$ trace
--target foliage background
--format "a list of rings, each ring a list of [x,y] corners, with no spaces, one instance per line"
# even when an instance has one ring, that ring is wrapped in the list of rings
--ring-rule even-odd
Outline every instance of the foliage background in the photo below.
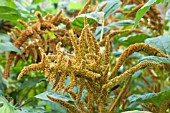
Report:
[[[64,108],[58,104],[51,101],[45,96],[46,92],[54,96],[54,97],[62,99],[70,103],[74,104],[73,99],[66,92],[63,96],[61,93],[57,93],[50,90],[51,85],[44,77],[43,73],[39,72],[32,72],[27,75],[22,79],[18,81],[17,76],[23,68],[25,66],[27,66],[32,63],[31,57],[27,62],[18,61],[20,62],[16,66],[12,66],[10,70],[10,77],[6,80],[0,76],[0,94],[4,96],[0,96],[0,111],[4,111],[4,113],[12,113],[14,112],[19,113],[23,113],[27,112],[32,113],[38,112],[45,113],[66,113],[67,109]],[[147,34],[136,34],[130,35],[126,38],[126,33],[119,34],[114,37],[114,42],[111,47],[115,48],[110,57],[113,58],[113,64],[120,55],[125,48],[132,44],[142,42],[153,45],[159,48],[168,55],[170,55],[170,37],[169,26],[170,14],[170,10],[168,10],[169,2],[168,0],[163,1],[161,0],[148,0],[150,1],[143,9],[141,8],[134,17],[137,20],[128,20],[126,16],[118,13],[114,13],[114,16],[121,20],[119,21],[110,23],[104,27],[104,33],[113,28],[118,27],[121,29],[125,29],[129,28],[138,27],[143,31],[147,32]],[[165,100],[169,100],[170,96],[170,82],[169,71],[165,70],[157,69],[155,71],[147,69],[140,70],[132,75],[132,81],[129,89],[133,89],[132,91],[132,95],[126,99],[131,103],[127,109],[122,109],[121,105],[115,109],[119,112],[130,110],[146,110],[146,108],[142,108],[141,103],[145,104],[145,105],[149,102],[154,104],[159,107]],[[37,18],[33,15],[36,11],[40,11],[44,17],[48,13],[55,15],[60,9],[64,10],[63,16],[72,15],[82,8],[86,0],[83,0],[75,2],[67,0],[5,0],[1,0],[0,11],[0,29],[4,29],[3,24],[5,19],[10,22],[10,27],[17,26],[22,29],[24,28],[16,21],[19,19],[26,21],[33,20]],[[143,16],[149,9],[151,5],[161,3],[159,2],[163,2],[164,8],[163,32],[160,36],[156,36],[144,26],[141,27],[137,25]],[[0,32],[0,75],[1,75],[5,67],[6,60],[10,50],[11,51],[20,52],[20,50],[14,47],[11,42],[14,42],[10,37],[9,32]],[[145,57],[143,53],[133,53],[125,64],[124,63],[125,67],[120,69],[119,74],[136,62],[148,61],[161,62],[170,64],[170,59],[163,59],[156,57]],[[161,86],[161,91],[155,92],[149,87],[148,83],[152,86]],[[100,38],[101,31],[101,27],[98,27],[95,33],[96,39]],[[149,76],[155,72],[158,77],[157,81],[152,81],[151,76]],[[131,11],[133,7],[134,9],[133,3],[123,8]],[[79,87],[75,87],[73,92],[78,92]],[[65,80],[65,84],[69,84],[69,79]],[[74,20],[75,24],[71,27],[76,27],[76,20]],[[86,91],[84,91],[81,98],[85,95]],[[98,0],[99,4],[102,0]],[[117,48],[118,46],[122,46],[118,49]],[[123,83],[119,86],[122,87]],[[170,110],[168,107],[167,112]],[[114,93],[112,96],[115,97]],[[95,19],[98,15],[94,17]],[[74,19],[71,17],[72,21]],[[75,18],[78,19],[82,18]]]

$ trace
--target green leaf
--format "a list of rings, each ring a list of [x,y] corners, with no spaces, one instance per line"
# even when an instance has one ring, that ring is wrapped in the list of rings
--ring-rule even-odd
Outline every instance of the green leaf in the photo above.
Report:
[[[46,101],[46,104],[50,106],[52,111],[54,111],[51,113],[68,113],[66,108],[65,108],[58,103],[50,101]],[[50,113],[52,112],[47,112]]]
[[[13,51],[18,53],[21,54],[20,50],[14,46],[13,47],[12,43],[7,42],[5,43],[0,43],[0,50],[5,51]]]
[[[2,72],[2,67],[0,65],[0,89],[1,93],[0,94],[2,93],[3,94],[7,86],[7,80],[5,79],[1,76]]]
[[[136,52],[133,53],[133,54],[128,57],[131,58],[143,58],[145,56],[143,54]]]
[[[129,11],[136,7],[136,4],[130,4],[123,7],[124,12],[125,11]]]
[[[168,20],[170,20],[170,9],[168,9],[168,11],[166,13],[165,19]]]
[[[55,92],[51,91],[46,91],[42,93],[35,96],[35,98],[38,98],[39,99],[51,101],[51,100],[47,98],[46,94],[48,94],[53,97],[56,98],[63,100],[67,102],[72,101],[72,99],[70,98]]]
[[[0,90],[0,95],[1,95],[5,92],[3,90]]]
[[[20,110],[15,110],[15,113],[47,113],[47,109],[46,111],[44,107],[39,107],[38,105],[35,109],[35,106],[34,108],[31,106],[27,106],[29,107],[25,107]]]
[[[14,109],[13,106],[11,106],[9,102],[1,95],[0,96],[0,101],[4,102],[3,103],[3,105],[4,106],[0,107],[0,112],[3,113],[14,113]]]
[[[121,4],[121,1],[119,0],[106,0],[108,1],[101,2],[98,7],[97,9],[96,7],[96,11],[98,11],[98,10],[101,6],[107,2],[107,5],[103,8],[102,12],[104,12],[104,19],[105,19],[110,15],[116,12],[117,8],[118,10]]]
[[[122,44],[120,45],[128,46],[135,43],[140,43],[145,41],[145,39],[149,38],[149,36],[145,34],[134,34],[136,35],[132,35],[127,37],[123,37],[118,39],[118,43]]]
[[[19,8],[16,8],[20,10],[20,12],[23,11],[28,13],[29,15],[29,11],[19,2],[17,1],[14,1],[15,5]]]
[[[146,4],[137,11],[136,15],[135,19],[136,17],[135,22],[135,23],[133,27],[134,28],[137,26],[140,20],[149,9],[150,9],[151,5],[160,3],[161,2],[163,1],[161,0],[149,0]]]
[[[166,101],[164,100],[169,100],[170,98],[170,90],[166,91],[165,91],[157,93],[153,93],[139,94],[134,94],[127,98],[130,102],[146,102],[153,103],[159,106],[163,103],[162,102]]]
[[[0,18],[11,21],[15,21],[20,18],[21,18],[21,16],[19,12],[15,9],[10,7],[4,6],[0,6]]]
[[[95,32],[95,35],[96,39],[99,39],[101,35],[101,32],[102,26],[98,26]],[[111,29],[107,26],[105,26],[103,30],[103,34],[104,34],[109,30]]]
[[[103,14],[102,12],[91,12],[93,13],[82,14],[76,17],[71,23],[71,27],[74,28],[83,28],[84,26],[84,17],[86,16],[87,17],[87,21],[89,25],[93,24],[100,21],[100,17],[102,13]]]
[[[0,40],[5,41],[3,42],[8,42],[10,39],[10,35],[2,33],[0,33]]]
[[[1,0],[1,5],[6,5],[7,1],[8,0]]]
[[[124,52],[122,51],[115,51],[110,54],[113,56],[118,57]]]
[[[133,54],[128,57],[131,58],[140,58],[144,57],[144,55],[137,52],[134,52]],[[119,57],[123,52],[124,51],[115,51],[110,54],[116,57]]]
[[[54,3],[58,3],[62,1],[59,0],[50,0]]]
[[[132,20],[121,20],[117,22],[114,22],[108,25],[108,26],[112,28],[112,27],[119,26],[127,26],[135,24],[134,23],[134,21]]]
[[[114,16],[115,19],[119,19],[120,20],[121,19],[122,20],[126,18],[126,16],[121,13],[117,12],[119,13],[115,13]]]
[[[69,97],[71,96],[67,96],[64,94],[63,96],[62,94],[49,90],[51,91],[46,91],[42,93],[35,96],[33,97],[40,99],[47,101],[47,102],[51,107],[51,109],[56,111],[58,113],[66,113],[66,109],[61,106],[60,104],[56,103],[55,103],[48,98],[47,98],[46,94],[48,94],[53,97],[56,98],[57,98],[70,103],[73,103],[73,100]]]
[[[55,39],[55,35],[54,32],[48,32],[49,37],[53,39],[54,37]]]
[[[13,0],[1,0],[1,5],[3,6],[7,6],[13,8],[17,8],[16,5],[15,5]]]
[[[138,79],[140,75],[141,75],[143,71],[141,70],[139,70],[135,72],[132,76],[132,80]],[[137,84],[133,85],[134,86]],[[133,80],[133,82],[134,82],[134,81]]]
[[[68,6],[68,10],[81,10],[83,7],[83,5],[79,3],[73,2],[69,2]]]
[[[43,80],[45,80],[45,78],[37,77],[35,78],[30,78],[26,81],[21,84],[21,86],[16,90],[22,90],[24,88],[36,86],[36,84],[42,81]]]
[[[140,108],[134,107],[133,107],[128,108],[130,107],[123,109],[118,112],[125,113],[140,113],[142,112],[136,111],[141,109]],[[143,112],[143,113],[147,113],[148,112]],[[132,110],[133,110],[133,111],[132,112]],[[126,112],[126,111],[127,111],[128,112]],[[149,111],[149,113],[150,113],[150,112]]]
[[[44,1],[45,0],[33,0],[33,3],[36,4],[37,4]]]
[[[145,43],[152,45],[158,48],[168,55],[170,56],[170,36],[160,36],[153,38],[149,38],[145,40]]]
[[[118,34],[113,37],[114,39],[114,43],[116,44],[117,43],[119,38],[125,37],[129,34],[128,30],[127,32],[124,32],[120,34]],[[112,32],[114,32],[113,30]]]
[[[155,56],[147,56],[142,58],[136,63],[138,64],[139,63],[146,62],[150,62],[163,63],[170,64],[170,58],[161,57]]]

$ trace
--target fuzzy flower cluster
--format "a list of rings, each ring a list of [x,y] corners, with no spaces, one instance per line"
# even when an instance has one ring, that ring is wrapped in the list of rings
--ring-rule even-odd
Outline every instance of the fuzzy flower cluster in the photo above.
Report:
[[[68,109],[72,113],[103,113],[114,112],[115,108],[118,103],[123,97],[125,93],[129,86],[131,79],[131,75],[140,69],[149,66],[162,66],[154,62],[143,62],[132,67],[121,74],[117,77],[117,73],[119,69],[129,56],[135,52],[143,51],[151,55],[163,57],[169,57],[158,49],[154,47],[147,44],[141,43],[134,44],[129,46],[125,50],[121,55],[115,65],[111,71],[111,61],[110,63],[112,37],[118,34],[126,32],[133,33],[131,32],[144,33],[138,29],[128,30],[130,29],[120,30],[116,30],[113,32],[108,31],[103,37],[99,43],[93,32],[99,24],[88,25],[86,15],[84,18],[84,29],[74,29],[70,27],[70,20],[67,18],[65,18],[61,15],[62,11],[60,11],[54,16],[49,14],[43,18],[40,12],[35,13],[39,20],[31,21],[27,23],[19,21],[25,28],[25,30],[21,30],[17,28],[11,33],[11,36],[14,40],[14,46],[18,48],[22,48],[21,55],[14,52],[10,53],[3,76],[8,79],[10,66],[13,60],[16,65],[19,59],[27,60],[30,54],[36,62],[35,63],[25,67],[18,76],[20,80],[22,76],[30,72],[39,70],[44,72],[45,76],[49,82],[53,84],[51,89],[57,92],[63,91],[63,95],[66,91],[75,101],[76,105],[74,105],[65,101],[51,96],[47,94],[47,97],[51,100],[58,103]],[[112,90],[119,86],[123,81],[127,81],[126,82],[115,100],[110,98]],[[83,9],[78,14],[82,14],[86,13],[90,3],[92,2],[92,0],[88,0]],[[88,91],[85,95],[85,101],[81,100],[83,90]],[[66,25],[66,29],[63,29],[56,27],[61,23]],[[78,93],[73,92],[73,88],[80,85]],[[65,80],[69,77],[71,82],[67,85],[64,85]],[[108,4],[104,4],[99,9],[100,12]],[[50,38],[50,33],[54,33],[55,38]],[[102,53],[100,49],[104,44],[104,52]],[[65,51],[68,47],[71,51]],[[66,48],[63,50],[62,48]]]

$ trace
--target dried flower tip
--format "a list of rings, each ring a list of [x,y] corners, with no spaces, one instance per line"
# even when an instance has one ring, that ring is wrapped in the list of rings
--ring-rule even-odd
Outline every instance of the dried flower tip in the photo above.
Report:
[[[91,34],[87,33],[86,40],[87,40],[87,44],[89,53],[93,53],[91,54],[95,53],[95,46],[93,41],[92,38]],[[89,31],[89,30],[88,29],[88,31]]]
[[[71,71],[70,80],[70,84],[69,91],[73,91],[72,90],[76,84],[76,80],[75,76]]]
[[[11,64],[16,54],[16,52],[12,52],[14,51],[10,52],[8,59],[6,64],[5,69],[2,75],[3,77],[7,79],[9,77],[10,67]]]
[[[102,60],[102,54],[103,53],[99,52],[98,58],[96,62],[98,65],[101,64]]]
[[[88,35],[86,33],[89,25],[87,25],[89,24],[85,25],[81,32],[80,38],[79,41],[79,48],[81,51],[81,55],[84,56],[85,52],[85,37]]]
[[[41,23],[43,20],[43,18],[41,12],[37,11],[36,10],[35,17],[36,15]]]
[[[151,106],[146,105],[142,104],[141,105],[142,107],[148,110],[148,111],[153,111]],[[162,111],[161,113],[163,113]],[[150,113],[151,112],[149,112],[149,113]]]
[[[14,32],[11,32],[10,34],[12,39],[15,41],[17,40],[16,36],[15,36]]]
[[[81,110],[85,112],[86,113],[90,113],[86,110],[85,109],[85,105],[80,99],[77,103]],[[71,91],[70,89],[68,92],[72,97],[75,101],[77,96],[73,91]]]
[[[33,24],[37,23],[37,20],[31,20],[27,23],[29,24]]]
[[[126,32],[129,32],[133,30],[128,29],[126,30],[117,30],[109,34],[109,36],[110,38],[114,36],[115,35]]]
[[[161,106],[159,113],[165,113],[167,105],[170,105],[170,100],[165,100]]]
[[[142,43],[138,43],[136,44],[130,45],[123,53],[119,58],[118,62],[117,63],[112,71],[112,72],[109,78],[110,79],[115,75],[118,70],[125,60],[126,59],[133,53],[136,52],[143,51],[149,54],[150,55],[158,56],[163,57],[169,57],[161,51],[157,48],[156,48],[153,46],[146,44]]]
[[[63,73],[60,78],[57,88],[54,90],[58,92],[63,88],[65,79],[66,79],[66,75]]]
[[[62,43],[60,42],[58,42],[56,46],[56,51],[59,55],[61,53],[61,49],[60,51]]]
[[[64,56],[64,52],[62,50],[61,54],[59,54],[57,58],[54,62],[57,62],[58,65],[60,65],[62,61]]]
[[[62,10],[60,10],[51,20],[52,24],[53,23],[59,20],[61,13],[62,15]]]
[[[28,28],[28,24],[25,22],[21,20],[18,20],[18,22],[19,22],[26,28]]]
[[[93,109],[94,108],[92,108],[94,100],[92,95],[89,91],[87,96],[88,102],[87,103],[88,107],[88,111],[89,109],[92,113]]]
[[[107,37],[105,45],[104,58],[104,63],[105,65],[109,64],[110,60],[109,56],[110,58],[110,41],[109,37]]]
[[[142,4],[140,4],[136,7],[130,12],[126,15],[129,16],[130,16],[130,15],[137,12],[144,4],[143,2]]]
[[[26,60],[24,55],[16,54],[16,56],[14,60],[14,66],[16,66],[19,60],[22,59],[23,61],[27,61]]]
[[[71,59],[67,59],[66,66],[66,68],[70,68],[72,64]]]
[[[20,80],[23,75],[26,74],[31,71],[41,70],[42,72],[44,69],[44,65],[41,63],[37,64],[32,64],[26,67],[24,67],[24,68],[18,76],[17,79]]]
[[[31,50],[33,58],[33,61],[36,61],[38,56],[37,51],[35,47],[32,47]]]
[[[100,51],[100,47],[93,33],[88,29],[88,33],[89,33],[91,37],[91,41],[92,41],[95,48],[95,53],[98,55]]]
[[[108,3],[109,2],[105,2],[98,10],[98,12],[101,12],[103,9]]]
[[[45,20],[50,20],[54,17],[53,16],[52,14],[48,14],[45,16]]]
[[[83,14],[87,11],[88,8],[92,1],[93,0],[88,0],[85,5],[80,11],[78,15]]]
[[[97,73],[95,73],[91,71],[85,70],[85,69],[80,72],[83,74],[85,74],[85,76],[90,78],[95,79],[101,77],[101,75]]]
[[[89,53],[88,52],[85,56],[85,58],[90,59],[94,60],[93,59],[96,61],[98,59],[98,55],[93,54]]]
[[[129,32],[129,34],[133,32],[141,33],[146,34],[146,33],[138,29],[128,29],[124,30],[117,30],[109,34],[109,36],[110,38],[114,36],[115,35],[120,34],[125,32]]]
[[[110,109],[110,112],[113,112],[117,104],[120,100],[127,89],[129,85],[131,80],[131,75],[128,79],[128,80],[121,90],[119,94],[116,99],[115,101],[114,99],[114,102]]]
[[[88,24],[86,14],[84,17],[84,26],[86,26]]]
[[[49,83],[53,83],[52,82],[56,74],[54,73],[56,72],[51,72],[48,78],[49,78]]]
[[[51,88],[52,91],[55,87],[56,87],[58,83],[60,78],[58,77],[60,76],[56,76],[53,84]]]
[[[105,82],[106,83],[108,79],[108,74],[110,66],[110,64],[108,64],[104,72],[103,73],[103,82]]]
[[[38,48],[41,54],[41,57],[45,56],[42,54],[45,54],[43,49],[40,47]]]
[[[78,50],[77,40],[75,38],[73,30],[69,30],[70,35],[70,39],[73,46],[76,57],[80,56],[79,49]]]
[[[113,84],[118,84],[119,82],[119,84],[123,81],[129,77],[129,75],[132,75],[133,74],[140,69],[146,66],[160,66],[162,65],[154,62],[141,62],[143,63],[138,64],[135,66],[129,69],[122,74],[110,80],[110,82],[106,83],[108,84],[103,85],[102,89],[104,89],[108,87]]]
[[[65,52],[63,53],[68,56],[70,58],[74,58],[76,57],[72,54]]]
[[[20,33],[22,32],[20,28],[16,27],[15,28],[15,33],[19,36]]]
[[[84,87],[83,85],[80,85],[79,91],[76,97],[76,102],[78,103],[80,100]]]

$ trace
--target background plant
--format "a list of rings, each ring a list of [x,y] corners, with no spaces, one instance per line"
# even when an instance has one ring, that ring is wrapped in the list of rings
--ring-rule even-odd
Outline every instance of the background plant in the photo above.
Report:
[[[108,112],[110,111],[119,112],[136,110],[156,112],[169,112],[169,64],[169,21],[168,1],[151,0],[147,1],[112,1],[97,2],[89,0],[83,9],[82,3],[55,1],[51,1],[47,2],[49,7],[44,6],[42,1],[35,0],[31,2],[3,1],[2,11],[0,15],[2,23],[2,29],[0,37],[1,41],[0,45],[1,55],[1,74],[3,71],[3,76],[8,79],[1,78],[2,83],[1,92],[9,102],[2,97],[3,105],[0,109],[4,111],[10,109],[11,112],[65,112],[75,110],[80,110],[88,112]],[[164,22],[159,15],[160,13],[156,8],[154,4],[158,4],[162,1],[165,7],[164,12]],[[19,81],[16,80],[17,76],[21,77],[21,75],[33,70],[40,70],[44,71],[47,79],[44,78],[44,74],[40,72],[31,72]],[[54,87],[58,80],[59,82],[55,93],[49,89]],[[49,100],[55,100],[68,109],[63,108],[58,104]],[[147,65],[154,65],[154,67],[144,68]],[[54,80],[53,87],[48,82]],[[6,57],[9,55],[5,69]],[[41,66],[43,62],[47,62],[45,66]],[[12,28],[10,34],[5,34]],[[74,8],[75,3],[78,7]],[[62,67],[71,67],[66,69]],[[56,76],[53,72],[58,73]],[[14,25],[18,27],[13,28]],[[144,51],[145,53],[138,51]],[[132,76],[127,74],[133,74]],[[48,99],[46,96],[48,93]],[[146,45],[149,44],[154,46]],[[129,55],[130,57],[126,59]],[[24,66],[29,66],[24,68]],[[64,72],[68,73],[62,74]],[[143,68],[142,70],[138,69]]]

